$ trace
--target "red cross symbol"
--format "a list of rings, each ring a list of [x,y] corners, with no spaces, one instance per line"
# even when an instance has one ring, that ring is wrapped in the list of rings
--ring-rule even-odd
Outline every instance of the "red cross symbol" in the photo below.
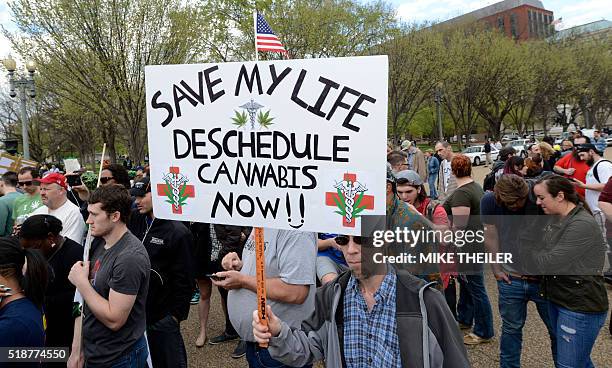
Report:
[[[339,197],[337,192],[326,192],[325,203],[328,206],[332,206],[337,207],[336,201],[342,203]],[[374,196],[364,195],[359,205],[359,206],[370,210],[374,209]],[[343,215],[342,224],[345,227],[355,227],[355,217],[352,217],[350,222],[347,222],[346,217]],[[345,173],[343,179],[352,183],[356,181],[356,174]]]
[[[194,198],[195,194],[194,185],[187,185],[185,184],[178,188],[180,192],[185,186],[184,195],[190,198]],[[171,189],[165,184],[157,184],[157,195],[167,197],[166,191]],[[172,204],[172,212],[175,214],[182,214],[182,206],[174,204]],[[169,170],[170,174],[178,175],[180,171],[179,167],[170,167]]]

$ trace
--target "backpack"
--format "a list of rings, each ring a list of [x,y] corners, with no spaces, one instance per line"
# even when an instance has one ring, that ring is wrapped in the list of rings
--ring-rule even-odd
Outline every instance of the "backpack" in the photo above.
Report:
[[[612,161],[606,159],[602,159],[595,164],[593,168],[593,174],[598,183],[601,183],[597,169],[598,165],[602,162],[606,161],[607,162],[612,163]]]
[[[496,161],[492,166],[491,170],[485,177],[483,183],[483,189],[485,192],[488,191],[493,191],[498,175],[497,176],[498,171],[504,168],[505,162],[501,161]]]
[[[496,183],[496,179],[495,177],[496,171],[491,170],[485,177],[483,183],[483,190],[486,191],[493,191],[494,187]]]
[[[426,218],[432,222],[433,224],[433,216],[438,206],[442,205],[442,201],[436,200],[430,199],[430,200],[426,208],[425,213]]]

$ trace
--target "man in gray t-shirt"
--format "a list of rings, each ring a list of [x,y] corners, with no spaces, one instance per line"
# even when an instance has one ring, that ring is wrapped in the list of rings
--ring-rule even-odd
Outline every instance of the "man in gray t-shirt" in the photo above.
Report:
[[[264,229],[266,278],[268,303],[282,320],[287,322],[292,327],[299,327],[302,321],[308,317],[314,310],[314,299],[316,288],[316,237],[314,233],[289,230]],[[254,234],[254,230],[245,244],[241,261],[236,253],[230,253],[223,258],[222,263],[223,268],[230,271],[220,272],[215,275],[223,279],[219,281],[212,280],[216,285],[230,289],[227,305],[231,322],[242,339],[247,342],[247,361],[255,354],[262,354],[260,350],[256,352],[255,341],[252,331],[252,312],[256,307],[256,264]]]
[[[76,319],[72,350],[68,363],[68,367],[80,367],[85,359],[87,368],[98,367],[110,367],[122,361],[146,361],[148,352],[144,335],[146,323],[145,310],[149,279],[150,261],[144,245],[131,233],[127,230],[126,222],[131,210],[131,198],[123,187],[115,185],[101,187],[93,192],[89,200],[88,210],[89,214],[87,222],[90,226],[92,235],[97,238],[92,246],[88,262],[77,262],[72,268],[68,277],[81,294],[85,303],[81,333],[81,318]],[[81,347],[81,335],[83,343]]]
[[[136,295],[136,299],[128,317],[123,327],[116,331],[111,331],[101,321],[100,322],[85,304],[84,310],[83,333],[84,351],[88,364],[103,363],[113,361],[118,358],[136,342],[144,334],[146,323],[145,308],[150,266],[147,252],[140,240],[128,231],[123,236],[111,249],[105,249],[104,242],[100,242],[92,248],[90,260],[90,274],[92,286],[101,297],[108,299],[111,289],[118,293],[129,295]]]

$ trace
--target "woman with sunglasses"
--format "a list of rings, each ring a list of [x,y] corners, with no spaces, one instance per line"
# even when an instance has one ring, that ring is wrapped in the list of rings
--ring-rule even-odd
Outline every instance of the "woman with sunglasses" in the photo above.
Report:
[[[44,260],[38,252],[21,248],[16,238],[8,238],[0,238],[0,347],[43,347],[45,336],[42,311],[45,289],[47,282],[47,267]],[[32,367],[39,366],[37,362],[22,366]]]
[[[547,215],[554,215],[553,222],[544,229],[543,246],[534,252],[533,256],[528,258],[533,260],[537,271],[543,274],[542,290],[545,298],[549,300],[549,311],[553,332],[556,336],[556,353],[555,362],[558,367],[593,367],[590,354],[598,334],[606,319],[608,306],[608,298],[602,272],[604,264],[606,248],[602,233],[597,222],[569,179],[556,175],[550,175],[539,180],[534,187],[537,203]]]
[[[29,250],[37,250],[46,260],[49,267],[49,282],[45,295],[45,313],[47,324],[46,346],[66,347],[72,344],[74,320],[72,311],[75,288],[68,280],[68,274],[75,263],[82,260],[83,252],[83,247],[74,241],[59,235],[62,229],[62,222],[52,215],[33,215],[24,222],[20,230],[19,239],[22,247]]]

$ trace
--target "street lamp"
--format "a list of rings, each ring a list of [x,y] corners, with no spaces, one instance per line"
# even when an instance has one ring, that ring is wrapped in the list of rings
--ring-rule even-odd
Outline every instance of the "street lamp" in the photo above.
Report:
[[[437,120],[438,130],[439,140],[441,141],[443,140],[443,136],[442,119],[441,110],[440,106],[442,97],[442,90],[443,84],[444,83],[441,82],[437,83],[434,96],[436,105],[436,110]]]
[[[584,109],[584,116],[585,124],[586,128],[591,128],[591,126],[589,116],[589,110],[588,106],[589,100],[588,98],[589,90],[588,88],[585,88],[582,98],[582,105]]]
[[[23,139],[23,157],[28,160],[30,159],[29,145],[28,122],[26,108],[26,88],[30,97],[34,98],[36,94],[35,89],[34,79],[33,77],[36,69],[36,65],[34,61],[28,61],[26,64],[26,68],[28,72],[28,76],[26,77],[15,76],[16,65],[16,61],[9,56],[9,58],[3,60],[3,66],[7,69],[10,86],[9,95],[13,98],[17,96],[16,90],[18,91],[21,104],[22,135]]]

